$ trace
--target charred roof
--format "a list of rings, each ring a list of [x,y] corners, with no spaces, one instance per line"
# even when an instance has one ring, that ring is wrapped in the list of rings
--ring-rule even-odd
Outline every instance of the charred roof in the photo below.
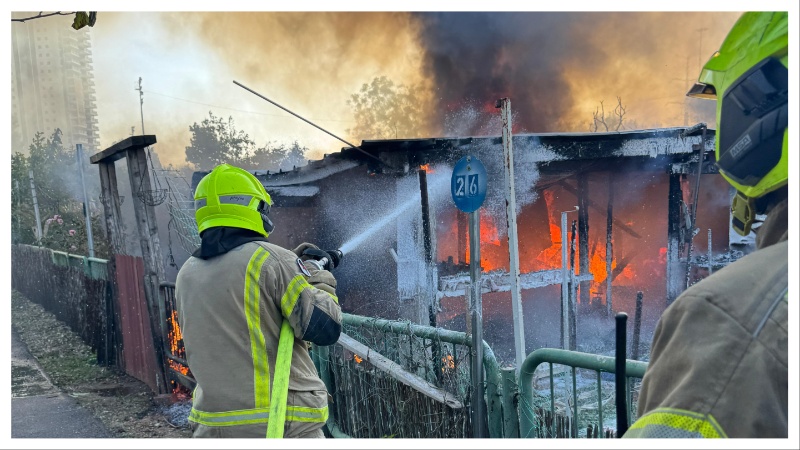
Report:
[[[671,164],[690,161],[699,148],[701,124],[690,127],[679,127],[610,132],[514,134],[512,141],[515,155],[525,155],[529,160],[556,168],[565,163],[598,162],[606,159],[608,164],[620,158],[633,158],[656,159],[658,164],[668,171]],[[423,164],[453,163],[465,155],[478,149],[502,146],[502,136],[482,136],[478,137],[454,137],[376,140],[363,140],[359,149],[347,147],[337,153],[327,154],[320,160],[310,161],[307,165],[288,171],[253,171],[254,175],[268,188],[305,185],[357,166],[365,166],[370,173],[403,174]],[[713,153],[715,131],[707,129],[705,151]],[[193,189],[208,171],[194,173],[192,184]]]

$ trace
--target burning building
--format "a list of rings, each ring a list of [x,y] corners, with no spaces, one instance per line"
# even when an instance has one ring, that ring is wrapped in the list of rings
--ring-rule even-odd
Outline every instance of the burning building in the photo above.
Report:
[[[527,352],[542,347],[561,347],[562,265],[568,266],[572,300],[576,306],[577,350],[605,352],[613,334],[613,311],[633,313],[638,291],[643,293],[642,342],[647,343],[661,311],[688,286],[749,251],[751,242],[735,239],[729,227],[731,188],[716,172],[713,162],[714,131],[699,126],[603,133],[518,134],[513,137],[522,300]],[[347,148],[289,172],[255,172],[275,200],[273,243],[291,248],[306,240],[325,248],[342,248],[346,256],[336,273],[343,310],[356,314],[405,319],[462,331],[467,327],[464,293],[469,281],[467,271],[469,256],[466,214],[457,210],[450,199],[449,185],[453,164],[464,155],[476,156],[485,164],[489,177],[487,199],[480,211],[484,336],[500,359],[513,360],[509,257],[506,229],[502,138],[494,137],[364,140],[359,149]],[[569,246],[567,262],[562,257],[563,245]],[[196,172],[193,187],[205,173]],[[562,215],[568,225],[562,231]]]

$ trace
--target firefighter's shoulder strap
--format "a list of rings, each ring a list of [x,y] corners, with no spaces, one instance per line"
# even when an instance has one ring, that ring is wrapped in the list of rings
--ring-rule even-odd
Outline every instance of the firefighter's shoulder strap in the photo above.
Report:
[[[283,438],[287,406],[290,371],[293,350],[294,338],[292,327],[286,319],[283,319],[281,327],[274,375],[272,395],[270,405],[269,422],[266,438]]]

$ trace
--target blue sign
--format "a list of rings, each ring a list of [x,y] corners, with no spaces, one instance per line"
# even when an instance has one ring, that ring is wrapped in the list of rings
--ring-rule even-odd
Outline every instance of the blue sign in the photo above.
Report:
[[[454,167],[451,182],[451,192],[452,198],[457,208],[468,213],[476,211],[483,203],[486,197],[487,183],[487,173],[483,164],[476,158],[472,156],[465,156],[458,161]]]

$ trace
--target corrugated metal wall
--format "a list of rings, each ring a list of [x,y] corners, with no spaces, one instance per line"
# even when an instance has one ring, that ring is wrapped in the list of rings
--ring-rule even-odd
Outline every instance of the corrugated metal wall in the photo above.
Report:
[[[159,372],[155,356],[150,318],[147,307],[143,283],[143,258],[125,255],[114,255],[116,265],[117,299],[117,307],[123,344],[122,359],[121,365],[128,374],[148,384],[154,392],[158,392],[157,379]]]

